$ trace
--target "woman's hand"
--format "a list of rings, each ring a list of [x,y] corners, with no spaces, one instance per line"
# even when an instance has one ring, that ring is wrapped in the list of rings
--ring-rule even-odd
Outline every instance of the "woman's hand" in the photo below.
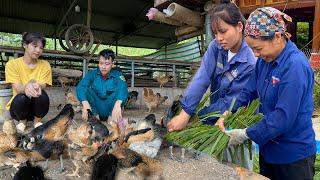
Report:
[[[41,89],[42,88],[36,89],[35,90],[35,86],[37,88],[37,84],[36,86],[37,83],[28,82],[30,83],[26,84],[24,91],[27,96],[31,98],[32,97],[39,97],[39,90],[40,89],[40,94],[41,96]]]
[[[122,117],[122,112],[121,105],[122,101],[121,100],[117,100],[113,108],[112,113],[112,119],[114,122],[118,122]]]
[[[82,119],[84,120],[88,120],[88,109],[90,109],[91,111],[91,107],[88,101],[82,101],[82,107],[83,105],[82,112]]]
[[[223,132],[225,132],[225,128],[224,123],[225,118],[229,113],[229,111],[225,111],[221,117],[219,118],[215,124],[215,125],[219,127],[219,129]]]
[[[190,118],[190,115],[188,114],[182,109],[179,115],[178,115],[171,119],[167,125],[167,128],[169,132],[181,130],[186,127]]]
[[[33,87],[37,94],[37,97],[41,96],[41,85],[37,83],[33,83],[33,85],[32,83]]]

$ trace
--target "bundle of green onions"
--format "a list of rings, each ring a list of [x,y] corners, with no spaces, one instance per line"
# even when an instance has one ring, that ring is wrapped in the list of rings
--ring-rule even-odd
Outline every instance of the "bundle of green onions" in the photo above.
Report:
[[[194,120],[183,130],[178,132],[172,132],[167,134],[166,137],[167,140],[172,141],[186,148],[194,149],[211,155],[215,157],[221,161],[224,153],[228,147],[229,137],[216,126],[212,126],[204,124],[201,122],[210,117],[222,117],[218,112],[214,112],[200,117],[197,115],[191,118]],[[234,114],[230,114],[225,117],[225,127],[233,129],[241,129],[246,128],[257,122],[263,118],[263,115],[259,113],[255,113],[260,104],[259,100],[253,100],[249,106],[245,107],[240,107]],[[240,162],[238,155],[239,148],[241,152],[241,162],[244,166],[244,143],[231,149],[229,148],[230,157],[235,164],[236,161]],[[203,101],[201,101],[197,109],[197,113],[204,107],[205,101],[209,100],[205,97]],[[248,143],[249,148],[247,149],[251,150],[251,142]],[[229,108],[231,109],[233,105]]]
[[[315,164],[315,171],[314,180],[319,180],[320,178],[320,154],[317,154]]]

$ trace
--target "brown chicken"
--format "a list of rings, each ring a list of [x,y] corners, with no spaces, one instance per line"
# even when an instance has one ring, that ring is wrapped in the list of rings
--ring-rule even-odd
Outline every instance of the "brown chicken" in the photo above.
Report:
[[[66,104],[71,104],[74,108],[75,112],[80,112],[81,108],[81,104],[79,100],[77,98],[75,94],[69,90],[68,91],[66,94]]]
[[[58,159],[60,156],[60,163],[61,161],[60,168],[60,173],[64,170],[62,157],[64,156],[62,155],[66,155],[64,142],[60,141],[48,141],[44,139],[41,139],[34,142],[28,144],[28,146],[23,148],[23,149],[16,148],[6,153],[7,156],[15,163],[22,163],[28,161],[28,160],[33,161],[41,161],[46,160],[45,169],[48,167],[48,160],[51,159]]]
[[[164,84],[165,84],[174,78],[173,77],[172,75],[166,76],[168,75],[161,77],[159,76],[155,78],[160,84],[160,88],[163,88]]]
[[[73,79],[69,79],[69,78],[62,76],[60,76],[57,78],[58,80],[61,85],[62,86],[60,87],[67,88],[66,85],[69,84],[73,84],[74,80]]]
[[[81,124],[78,128],[70,128],[67,133],[67,136],[68,138],[72,143],[81,147],[83,147],[89,144],[90,142],[91,137],[92,133],[92,129],[90,125],[86,123],[83,123],[85,124]]]
[[[13,121],[14,120],[6,120],[3,125],[3,132],[0,133],[0,154],[2,154],[10,150],[15,148],[16,147],[18,142],[17,141],[17,132],[16,127]]]
[[[156,108],[157,107],[166,101],[168,98],[167,96],[163,96],[163,97],[159,94],[161,93],[154,94],[153,90],[150,88],[144,88],[143,91],[143,97],[144,101],[146,104],[149,110],[148,113],[150,113],[152,109],[152,108]]]
[[[143,179],[147,179],[155,175],[160,177],[161,179],[163,172],[163,167],[159,161],[140,154],[132,150],[128,149],[128,144],[125,143],[118,146],[113,150],[111,154],[115,156],[118,160],[121,167],[130,168],[135,167],[133,171],[135,174]]]
[[[62,140],[74,116],[74,111],[71,104],[67,104],[56,117],[50,120],[34,129],[29,133],[28,133],[24,139],[22,139],[22,146],[26,149],[30,143],[30,145],[39,139],[43,139],[49,141],[57,141]]]

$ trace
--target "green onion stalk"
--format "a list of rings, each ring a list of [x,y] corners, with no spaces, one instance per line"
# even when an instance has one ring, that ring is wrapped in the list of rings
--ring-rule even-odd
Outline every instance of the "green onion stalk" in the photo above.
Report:
[[[198,116],[199,111],[203,109],[211,94],[207,93],[197,107],[195,115],[191,117],[190,123],[188,125],[184,130],[172,132],[166,134],[165,138],[178,144],[183,147],[188,148],[194,149],[208,154],[213,156],[219,160],[222,161],[224,153],[228,148],[229,137],[216,126],[207,125],[203,123],[206,119],[214,117],[223,117],[219,112],[212,112],[208,114],[202,116]],[[262,114],[256,112],[260,104],[259,100],[254,100],[246,107],[240,107],[234,114],[230,113],[225,116],[224,124],[227,129],[243,129],[248,127],[259,121],[263,118]],[[251,156],[251,152],[252,142],[248,140],[245,144],[238,145],[233,148],[229,148],[230,157],[233,163],[240,162],[243,167],[244,165],[244,147],[248,145],[249,152]],[[234,102],[233,100],[229,109],[230,110],[232,109]],[[239,153],[241,157],[237,157]]]

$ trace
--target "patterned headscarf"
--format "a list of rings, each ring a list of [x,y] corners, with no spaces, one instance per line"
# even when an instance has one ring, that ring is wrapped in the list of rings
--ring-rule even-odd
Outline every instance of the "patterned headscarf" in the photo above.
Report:
[[[292,21],[291,17],[275,8],[269,7],[262,7],[264,8],[259,8],[252,12],[246,22],[245,31],[245,36],[250,36],[255,38],[264,37],[270,37],[274,36],[275,32],[280,32],[286,36],[288,38],[290,38],[290,34],[286,32],[286,29],[284,19],[290,22]]]

